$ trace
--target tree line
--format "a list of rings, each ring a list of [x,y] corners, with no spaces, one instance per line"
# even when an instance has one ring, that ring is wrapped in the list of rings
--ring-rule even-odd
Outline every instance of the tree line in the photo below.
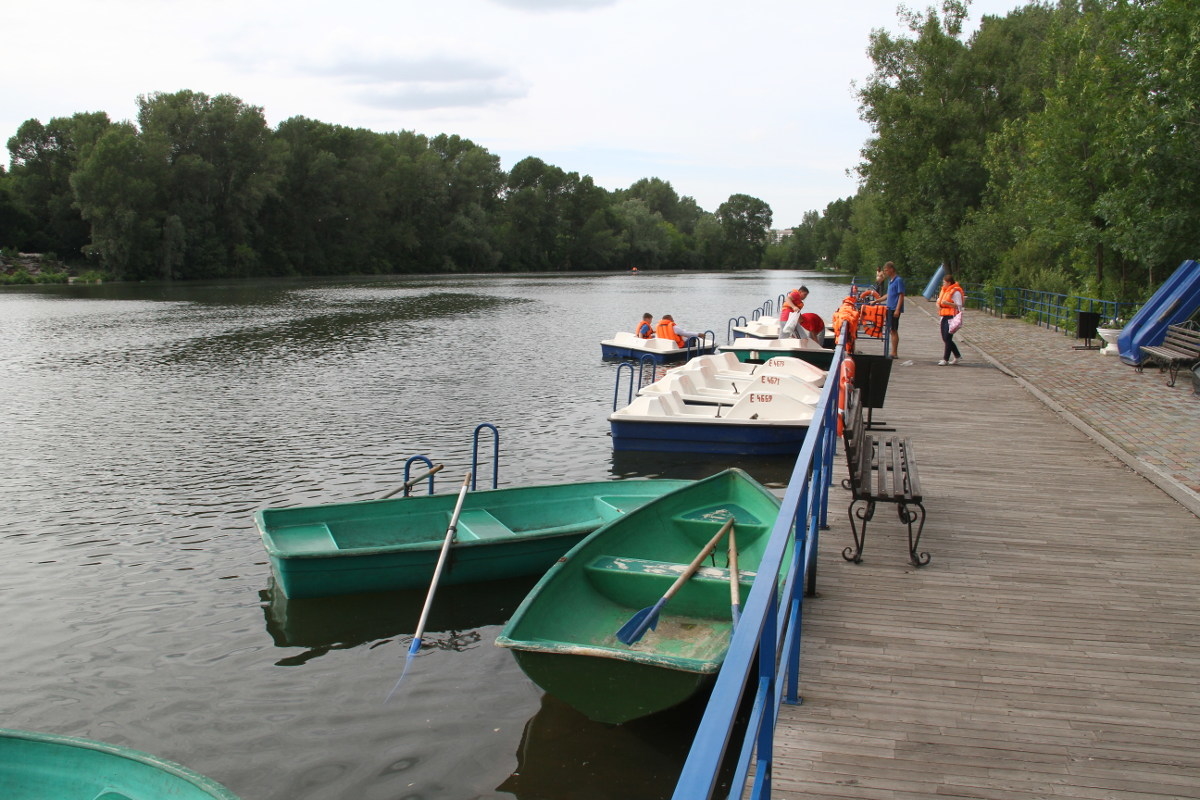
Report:
[[[233,97],[184,92],[139,97],[136,125],[95,113],[24,123],[8,144],[12,169],[0,172],[0,247],[82,258],[119,278],[142,279],[367,273],[651,269],[817,268],[868,274],[887,260],[918,281],[943,264],[966,281],[1131,300],[1148,295],[1182,260],[1200,251],[1200,66],[1200,5],[1183,0],[1047,0],[984,19],[974,35],[963,34],[970,0],[943,0],[939,10],[900,11],[906,34],[875,30],[867,43],[874,70],[856,90],[861,117],[872,127],[857,164],[858,192],[805,214],[788,238],[767,246],[772,210],[763,200],[737,193],[711,214],[656,177],[610,192],[589,178],[529,157],[505,173],[489,151],[459,136],[371,132],[296,117],[270,130],[260,109]]]
[[[926,278],[941,264],[968,281],[1134,300],[1153,291],[1184,259],[1200,256],[1200,79],[1200,6],[1188,0],[1087,0],[1029,4],[1002,17],[988,16],[970,38],[962,34],[969,3],[946,0],[938,11],[901,12],[908,32],[898,37],[877,29],[868,43],[874,71],[857,90],[861,116],[873,130],[861,153],[858,193],[805,216],[793,237],[767,251],[768,265],[831,263],[862,271],[893,259],[905,274]]]
[[[8,143],[12,169],[0,173],[0,246],[20,251],[51,252],[68,261],[79,259],[117,279],[199,279],[261,276],[508,271],[651,269],[736,269],[759,266],[772,220],[770,206],[757,198],[735,193],[712,214],[659,178],[641,179],[625,190],[606,191],[589,178],[530,157],[503,171],[498,156],[456,135],[424,136],[411,131],[380,133],[295,117],[269,129],[261,109],[232,96],[182,91],[139,96],[136,123],[114,121],[101,112],[23,123]]]

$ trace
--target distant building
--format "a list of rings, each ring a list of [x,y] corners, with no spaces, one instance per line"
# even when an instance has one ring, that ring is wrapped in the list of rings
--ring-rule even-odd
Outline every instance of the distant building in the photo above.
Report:
[[[792,236],[794,233],[794,228],[789,228],[785,229],[771,229],[769,232],[769,242],[772,244],[777,244],[785,238]]]

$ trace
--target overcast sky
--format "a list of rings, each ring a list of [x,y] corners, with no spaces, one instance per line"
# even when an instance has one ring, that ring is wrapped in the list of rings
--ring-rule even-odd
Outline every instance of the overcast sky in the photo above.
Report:
[[[895,0],[726,0],[286,0],[62,0],[52,4],[8,3],[0,83],[0,136],[5,143],[24,121],[102,110],[115,120],[134,120],[137,95],[188,89],[210,95],[231,94],[262,109],[271,127],[294,115],[369,130],[460,134],[499,156],[505,169],[530,154],[567,171],[590,175],[604,189],[625,188],[640,178],[659,177],[712,212],[733,193],[749,194],[770,204],[776,228],[797,224],[804,213],[856,192],[853,170],[870,129],[859,119],[853,84],[869,77],[868,38],[872,29],[902,30]],[[969,13],[972,30],[984,14],[1003,16],[1024,4],[1021,0],[974,0]]]

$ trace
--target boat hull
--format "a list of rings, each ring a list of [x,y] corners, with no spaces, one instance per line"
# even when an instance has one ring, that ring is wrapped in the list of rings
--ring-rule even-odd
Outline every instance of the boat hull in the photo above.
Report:
[[[716,352],[716,346],[686,348],[667,351],[646,350],[637,348],[602,344],[602,358],[611,360],[622,359],[641,359],[648,356],[653,359],[655,363],[672,363],[689,359],[698,355],[706,355]]]
[[[172,762],[132,749],[81,738],[14,730],[0,730],[0,784],[5,800],[76,800],[159,800],[164,797],[181,800],[239,800],[234,794],[214,781]]]
[[[662,339],[641,339],[627,332],[618,332],[613,339],[601,342],[602,358],[607,359],[636,359],[650,358],[656,363],[672,363],[715,352],[717,344],[708,336],[704,337],[704,343],[699,338],[690,340],[690,346],[678,347],[673,341]]]
[[[265,510],[255,513],[255,520],[280,587],[288,599],[427,587],[432,577],[456,501],[456,494]],[[579,541],[605,523],[660,495],[691,482],[673,480],[586,482],[470,492],[465,496],[454,545],[440,582],[459,584],[540,574]]]
[[[808,424],[713,422],[693,422],[681,420],[609,420],[614,451],[647,451],[671,453],[697,453],[756,456],[773,455],[796,455],[802,447],[809,428]]]
[[[548,571],[521,604],[497,639],[497,645],[512,649],[520,667],[537,685],[596,721],[618,724],[676,707],[710,685],[724,660],[732,630],[729,562],[723,540],[708,563],[686,582],[661,610],[656,625],[634,644],[623,644],[615,634],[637,611],[654,606],[726,520],[733,517],[739,568],[737,576],[742,598],[747,596],[779,510],[779,499],[739,469],[730,469],[663,496],[603,527],[574,548]]]

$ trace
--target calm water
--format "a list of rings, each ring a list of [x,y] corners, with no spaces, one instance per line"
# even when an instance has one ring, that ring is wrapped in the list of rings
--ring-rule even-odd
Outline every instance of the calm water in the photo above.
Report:
[[[718,275],[521,276],[235,283],[199,286],[82,286],[0,290],[0,382],[4,406],[0,429],[1,673],[6,677],[0,726],[83,736],[150,751],[213,777],[246,800],[450,798],[649,798],[669,796],[698,711],[689,709],[613,729],[592,723],[538,691],[492,641],[533,580],[439,591],[421,651],[392,701],[382,702],[400,674],[425,592],[288,601],[276,590],[250,514],[259,507],[376,498],[402,484],[405,459],[418,454],[445,465],[437,490],[453,492],[471,463],[473,429],[485,421],[499,428],[500,486],[625,477],[700,477],[735,464],[776,488],[789,476],[791,461],[613,454],[608,434],[616,368],[600,359],[599,341],[636,323],[643,312],[670,313],[687,329],[712,329],[724,343],[728,322],[802,282],[812,290],[807,306],[829,320],[845,284],[798,272]],[[480,442],[481,483],[491,485],[491,438]]]

